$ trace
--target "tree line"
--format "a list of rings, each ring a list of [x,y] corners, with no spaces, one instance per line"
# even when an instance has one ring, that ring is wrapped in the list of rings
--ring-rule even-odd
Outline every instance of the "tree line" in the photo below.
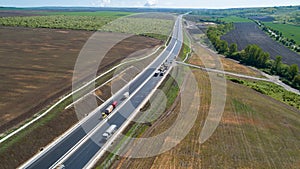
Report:
[[[227,57],[240,61],[240,63],[247,65],[253,66],[261,69],[267,73],[280,76],[283,82],[287,83],[295,88],[300,89],[300,77],[298,65],[296,64],[289,65],[282,63],[282,56],[277,56],[275,60],[270,59],[270,55],[268,52],[264,52],[258,45],[252,44],[246,46],[246,48],[241,51],[238,51],[237,43],[233,43],[228,45],[227,41],[219,39],[220,37],[234,28],[231,22],[226,24],[219,25],[215,27],[210,27],[207,31],[207,36],[214,46],[217,52],[226,56]]]
[[[300,52],[300,46],[295,43],[297,42],[293,39],[285,38],[282,33],[282,32],[279,31],[267,26],[263,23],[259,21],[254,20],[255,23],[259,25],[259,27],[261,27],[263,31],[267,33],[271,38],[279,42],[285,46],[297,52]]]

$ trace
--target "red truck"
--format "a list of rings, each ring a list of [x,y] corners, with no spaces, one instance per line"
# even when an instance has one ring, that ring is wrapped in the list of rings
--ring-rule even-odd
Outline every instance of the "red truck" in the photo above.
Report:
[[[103,119],[107,117],[116,107],[117,105],[117,101],[115,101],[105,109],[103,113],[102,111],[102,117]]]

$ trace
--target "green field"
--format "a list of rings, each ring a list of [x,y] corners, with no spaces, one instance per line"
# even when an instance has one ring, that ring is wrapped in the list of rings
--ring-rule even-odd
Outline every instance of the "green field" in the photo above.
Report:
[[[47,16],[39,16],[17,17],[18,16],[12,17],[0,17],[0,25],[5,26],[22,27],[43,28],[62,29],[85,30],[94,31],[99,29],[103,26],[116,19],[120,17],[133,14],[129,12],[115,12],[103,11],[101,12],[40,12],[37,14],[45,15]]]
[[[35,13],[43,15],[57,15],[74,16],[96,16],[109,17],[113,17],[113,16],[117,17],[122,16],[126,16],[134,13],[128,12],[120,12],[104,11],[100,11],[98,12],[35,12]]]
[[[246,18],[239,17],[235,16],[227,16],[229,17],[219,18],[218,19],[225,22],[234,22],[232,23],[239,22],[252,22],[252,21]]]
[[[287,24],[283,24],[268,22],[264,22],[265,25],[272,28],[272,29],[277,30],[281,32],[282,32],[283,36],[290,39],[294,39],[299,46],[300,42],[300,26],[298,26]]]
[[[148,18],[142,15],[137,14],[137,15],[127,17],[123,17],[116,20],[104,26],[100,29],[101,31],[114,32],[128,33],[130,34],[143,35],[156,38],[162,40],[166,40],[167,36],[168,37],[172,30],[174,24],[174,20],[166,19],[158,19],[153,16],[150,18]],[[164,15],[167,17],[170,16],[166,14],[160,14],[160,18],[161,17],[165,16]]]
[[[150,18],[149,15],[138,14],[128,17],[122,17],[134,14],[129,12],[116,12],[103,11],[99,12],[43,12],[37,13],[44,16],[12,17],[0,17],[0,25],[5,26],[22,27],[41,28],[62,29],[83,30],[94,31],[99,30],[111,32],[117,32],[128,33],[147,36],[152,37],[163,40],[166,40],[170,33],[174,24],[174,20],[170,19],[173,16],[169,14],[156,14],[156,16],[152,14]]]

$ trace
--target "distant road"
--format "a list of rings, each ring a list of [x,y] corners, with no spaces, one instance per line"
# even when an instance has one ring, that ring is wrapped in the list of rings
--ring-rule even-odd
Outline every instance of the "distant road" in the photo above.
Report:
[[[20,167],[21,168],[34,168],[38,169],[43,168],[53,168],[62,163],[67,168],[75,169],[78,168],[83,168],[101,149],[106,142],[102,137],[102,135],[107,128],[112,124],[116,124],[120,129],[122,125],[136,108],[140,105],[162,79],[163,76],[154,77],[153,74],[164,62],[169,63],[173,61],[178,56],[182,46],[183,37],[182,30],[182,16],[179,16],[175,23],[171,39],[168,46],[165,49],[151,64],[132,81],[126,86],[104,103],[97,109],[89,114],[89,116],[74,128],[68,132],[58,140],[46,148],[40,153],[35,156]],[[106,119],[102,120],[101,118],[101,113],[106,107],[112,103],[112,101],[118,101],[119,105],[113,113]],[[130,95],[129,99],[123,100],[123,94],[128,91]]]
[[[300,95],[300,94],[299,90],[293,88],[285,84],[278,79],[280,78],[275,78],[272,76],[265,74],[264,75],[268,78],[260,78],[246,75],[235,73],[230,72],[216,69],[208,68],[207,68],[200,66],[195,65],[182,62],[176,61],[176,63],[188,66],[199,69],[209,72],[212,72],[224,74],[238,77],[243,78],[249,79],[262,81],[271,82],[283,87],[285,89],[296,94]]]

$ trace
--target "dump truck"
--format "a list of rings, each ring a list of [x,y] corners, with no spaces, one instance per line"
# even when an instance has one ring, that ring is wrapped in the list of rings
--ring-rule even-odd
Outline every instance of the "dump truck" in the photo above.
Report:
[[[115,102],[111,102],[113,103],[109,105],[104,111],[103,113],[102,111],[102,117],[103,119],[107,117],[116,107],[117,105],[117,101],[113,101]]]

